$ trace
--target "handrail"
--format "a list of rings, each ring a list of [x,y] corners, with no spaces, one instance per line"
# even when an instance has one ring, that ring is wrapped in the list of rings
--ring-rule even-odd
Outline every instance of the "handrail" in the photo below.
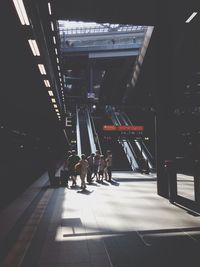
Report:
[[[135,158],[138,158],[136,157],[135,157],[135,153],[133,153],[133,150],[130,144],[131,143],[127,141],[123,141],[123,143],[122,145],[122,141],[118,141],[123,147],[125,153],[133,171],[137,170],[139,167]],[[113,110],[111,111],[112,115],[111,118],[113,122],[114,123],[118,125],[121,125],[121,123],[118,117],[114,111]]]
[[[152,169],[153,167],[153,158],[150,152],[143,141],[140,143],[139,144],[136,140],[135,142],[139,150],[141,150],[141,146],[142,147],[144,148],[142,154],[145,159],[148,159],[148,163],[150,168]],[[133,125],[127,114],[124,111],[123,114],[121,114],[123,117],[126,124],[127,125]]]
[[[148,149],[145,143],[143,142],[142,141],[142,145],[146,152],[148,154],[152,161],[153,161],[153,157],[151,153]]]
[[[92,129],[90,118],[88,109],[86,109],[86,118],[87,116],[86,120],[87,126],[89,137],[90,145],[92,154],[93,152],[94,154],[96,150],[96,146],[93,134]]]
[[[96,128],[94,122],[94,121],[91,115],[90,114],[90,119],[92,123],[92,128],[94,132],[94,134],[96,138],[98,146],[98,148],[100,152],[101,155],[102,153],[102,151],[99,139],[98,133],[96,132]]]
[[[77,153],[80,157],[81,155],[81,144],[80,131],[79,118],[78,114],[79,112],[77,106],[76,107],[76,129],[77,143]]]
[[[148,160],[148,164],[150,169],[153,169],[152,163],[151,162],[147,156],[144,152],[144,149],[143,151],[141,145],[136,139],[135,142],[139,150],[142,151],[142,155],[145,160]]]

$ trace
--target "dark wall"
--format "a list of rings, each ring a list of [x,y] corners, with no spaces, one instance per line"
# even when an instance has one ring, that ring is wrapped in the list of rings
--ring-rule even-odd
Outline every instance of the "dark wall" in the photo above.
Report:
[[[32,54],[32,52],[28,44],[28,38],[27,31],[21,25],[12,1],[3,1],[0,2],[0,30],[1,34],[0,51],[0,148],[0,208],[8,203],[18,195],[29,185],[34,181],[46,170],[47,160],[47,149],[49,146],[53,148],[55,157],[59,159],[67,148],[66,141],[61,126],[53,109],[46,89],[38,69],[36,58]]]

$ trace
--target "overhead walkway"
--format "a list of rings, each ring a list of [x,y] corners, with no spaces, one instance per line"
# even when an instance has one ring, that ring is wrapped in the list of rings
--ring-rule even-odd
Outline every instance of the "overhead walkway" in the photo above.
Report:
[[[141,174],[129,172],[113,172],[113,183],[95,184],[88,186],[86,193],[76,190],[64,188],[49,188],[48,183],[48,178],[46,173],[21,196],[9,206],[0,212],[0,238],[1,246],[0,253],[2,266],[55,267],[74,266],[79,267],[129,267],[138,266],[142,267],[151,266],[186,266],[199,266],[200,231],[200,218],[198,214],[192,214],[169,203],[169,201],[157,195],[156,190],[156,179],[153,174],[146,176]]]

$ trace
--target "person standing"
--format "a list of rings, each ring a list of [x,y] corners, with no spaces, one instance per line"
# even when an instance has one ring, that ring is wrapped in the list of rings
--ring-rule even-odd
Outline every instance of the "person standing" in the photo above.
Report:
[[[100,160],[98,172],[100,181],[103,182],[103,179],[105,175],[106,166],[106,162],[104,158],[104,155],[100,155]]]
[[[77,174],[75,170],[75,165],[80,161],[80,157],[77,155],[75,150],[72,150],[72,154],[68,157],[67,163],[69,172],[69,176],[71,176],[72,180],[72,186],[76,186],[76,182]]]
[[[92,181],[92,174],[94,170],[94,158],[95,154],[93,153],[91,153],[91,155],[87,157],[88,164],[89,166],[88,165],[87,177],[87,181],[90,185]]]
[[[109,150],[107,150],[106,155],[106,168],[108,176],[108,181],[111,182],[112,176],[112,152]]]
[[[89,165],[87,160],[85,154],[82,154],[81,156],[81,160],[79,161],[80,165],[80,173],[81,185],[81,189],[85,190],[86,189],[86,185],[85,180],[87,175],[88,167]]]
[[[94,157],[94,176],[92,177],[93,179],[96,175],[96,181],[99,182],[99,178],[98,171],[100,160],[100,154],[99,150],[97,150]]]

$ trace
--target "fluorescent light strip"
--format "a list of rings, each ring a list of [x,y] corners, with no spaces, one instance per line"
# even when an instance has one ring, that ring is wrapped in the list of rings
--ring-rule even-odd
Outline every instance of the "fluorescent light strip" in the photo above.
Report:
[[[56,59],[57,63],[59,63],[59,59],[57,57]]]
[[[49,80],[44,80],[45,85],[46,87],[50,87],[50,85]]]
[[[197,15],[197,12],[193,12],[190,16],[185,22],[188,23]]]
[[[54,44],[56,44],[56,40],[55,36],[53,36],[53,40]]]
[[[57,56],[58,53],[57,48],[55,48],[55,52]]]
[[[53,32],[54,30],[54,26],[52,21],[51,23],[51,28]]]
[[[42,75],[46,75],[46,72],[43,64],[38,64],[38,67]]]
[[[53,105],[55,109],[56,108],[59,107],[55,104]]]
[[[60,82],[62,82],[62,79],[60,77]]]
[[[52,15],[51,6],[50,2],[48,2],[48,6],[49,14]]]
[[[23,25],[30,25],[30,24],[25,8],[22,0],[13,0],[13,2],[15,6],[17,12],[21,23]]]
[[[59,71],[59,77],[61,77],[61,73]]]
[[[34,56],[40,56],[40,54],[37,44],[35,40],[29,39],[28,41],[31,48],[32,52]]]
[[[57,112],[59,112],[59,110],[57,109],[54,110]]]
[[[57,66],[57,67],[60,72],[60,66]]]
[[[52,91],[48,91],[49,95],[50,96],[54,96]]]
[[[55,98],[51,98],[52,103],[56,103],[56,102]]]

